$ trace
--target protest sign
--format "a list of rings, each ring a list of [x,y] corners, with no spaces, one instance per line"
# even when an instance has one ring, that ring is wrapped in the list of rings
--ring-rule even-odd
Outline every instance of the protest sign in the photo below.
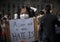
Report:
[[[24,41],[28,40],[30,42],[34,41],[34,19],[32,18],[28,18],[30,19],[21,19],[11,20],[9,21],[10,27],[10,32],[11,38],[11,42],[17,42]]]

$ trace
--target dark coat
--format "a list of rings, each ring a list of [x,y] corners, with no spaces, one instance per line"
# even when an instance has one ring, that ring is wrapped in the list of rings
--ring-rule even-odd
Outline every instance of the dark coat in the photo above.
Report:
[[[55,34],[55,24],[60,25],[58,20],[56,16],[49,13],[47,14],[45,14],[42,18],[41,23],[40,21],[41,25],[40,23],[41,27],[42,29],[43,27],[43,38],[42,36],[43,40],[43,41],[48,42],[50,41],[46,41],[48,40],[46,39],[53,40],[54,37],[53,37]],[[53,42],[53,41],[52,40],[52,42]]]

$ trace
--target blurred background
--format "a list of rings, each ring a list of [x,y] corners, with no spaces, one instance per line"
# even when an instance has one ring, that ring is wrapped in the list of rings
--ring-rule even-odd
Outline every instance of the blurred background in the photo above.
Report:
[[[22,5],[25,5],[29,7],[33,7],[37,8],[37,10],[38,12],[44,8],[45,6],[43,5],[50,4],[51,4],[51,8],[52,8],[54,14],[59,15],[60,15],[60,0],[0,0],[0,15],[1,13],[3,17],[4,14],[7,14],[11,16],[11,18],[13,18],[13,14],[17,13],[18,9],[20,9]]]

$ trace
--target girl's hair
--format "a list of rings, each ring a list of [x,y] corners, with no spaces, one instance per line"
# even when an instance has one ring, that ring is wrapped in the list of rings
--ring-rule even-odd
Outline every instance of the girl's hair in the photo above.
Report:
[[[23,6],[19,9],[18,10],[17,14],[18,12],[18,18],[20,18],[20,15],[21,9],[26,8],[26,10],[30,17],[30,8],[26,6]]]

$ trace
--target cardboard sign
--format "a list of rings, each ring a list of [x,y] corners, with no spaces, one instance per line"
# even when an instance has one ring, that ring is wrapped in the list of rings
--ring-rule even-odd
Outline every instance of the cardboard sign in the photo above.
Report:
[[[12,42],[30,42],[34,41],[34,19],[32,18],[28,18],[30,19],[21,19],[11,20],[9,21],[10,29],[11,41]]]

